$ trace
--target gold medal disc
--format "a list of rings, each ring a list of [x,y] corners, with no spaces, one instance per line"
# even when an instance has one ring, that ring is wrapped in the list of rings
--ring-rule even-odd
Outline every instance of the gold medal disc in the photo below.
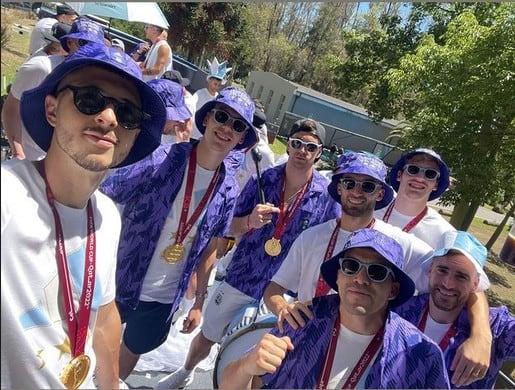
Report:
[[[275,238],[270,238],[272,239],[267,240],[264,247],[266,253],[271,256],[276,256],[280,254],[282,249],[281,244],[279,240]]]
[[[60,377],[60,379],[64,386],[68,389],[78,389],[85,379],[89,371],[90,363],[90,358],[86,355],[82,354],[72,359],[67,365],[64,369]]]
[[[174,264],[180,261],[182,258],[184,254],[184,247],[182,243],[176,243],[167,247],[166,247],[161,256],[166,262],[170,264]]]

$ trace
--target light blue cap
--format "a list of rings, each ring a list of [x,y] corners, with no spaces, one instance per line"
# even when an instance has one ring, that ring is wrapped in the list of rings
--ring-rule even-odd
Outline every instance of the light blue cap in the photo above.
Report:
[[[478,272],[480,280],[477,291],[484,291],[490,287],[490,282],[483,268],[487,260],[487,249],[476,237],[469,233],[464,231],[449,231],[443,236],[441,245],[434,251],[433,258],[429,259],[426,266],[427,270],[435,257],[445,256],[450,250],[454,250],[458,251],[467,257],[472,263]]]

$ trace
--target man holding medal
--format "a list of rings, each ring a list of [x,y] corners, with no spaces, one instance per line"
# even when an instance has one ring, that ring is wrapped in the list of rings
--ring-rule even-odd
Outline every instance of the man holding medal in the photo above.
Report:
[[[283,333],[277,327],[263,337],[258,344],[240,359],[228,364],[223,373],[220,389],[260,388],[308,389],[363,388],[429,389],[434,388],[450,388],[442,353],[435,343],[414,326],[390,310],[407,301],[415,291],[414,283],[403,270],[403,248],[393,239],[375,229],[360,229],[351,234],[342,251],[322,264],[320,271],[327,284],[338,293],[314,298],[310,308],[315,315],[304,327],[296,330],[287,324]]]
[[[145,157],[158,147],[166,113],[161,99],[142,79],[141,71],[130,57],[102,44],[91,43],[80,48],[54,69],[39,86],[24,93],[21,99],[20,113],[25,127],[38,146],[46,152],[46,157],[38,162],[14,159],[2,164],[1,227],[2,243],[1,254],[2,387],[26,389],[47,388],[94,388],[93,373],[100,388],[119,388],[118,359],[121,324],[115,301],[115,272],[120,223],[118,210],[111,200],[96,190],[109,169],[129,165]]]
[[[440,155],[430,148],[417,148],[406,153],[395,163],[390,172],[390,183],[397,192],[396,198],[387,206],[374,212],[376,217],[414,235],[427,243],[433,248],[440,248],[443,235],[457,230],[432,207],[428,206],[428,202],[439,198],[449,188],[450,178],[450,170]],[[490,361],[492,338],[489,322],[489,311],[487,298],[485,293],[481,291],[472,292],[467,306],[471,320],[471,328],[470,337],[459,348],[452,365],[454,373],[450,382],[457,386],[466,385],[483,378],[470,375],[471,371],[483,374]],[[427,288],[427,275],[420,275],[409,274],[416,280],[418,289],[424,293]],[[421,272],[423,268],[419,267],[417,271]],[[424,283],[419,287],[420,279]]]
[[[183,332],[189,333],[195,329],[200,322],[203,304],[207,296],[207,284],[216,255],[217,238],[228,234],[238,189],[234,176],[228,173],[224,160],[232,149],[246,149],[251,147],[259,140],[251,122],[255,108],[251,97],[242,88],[226,87],[217,97],[200,108],[195,115],[196,125],[203,135],[200,140],[162,145],[148,158],[130,167],[117,170],[100,186],[104,193],[123,206],[122,227],[118,256],[116,301],[125,327],[120,353],[120,376],[123,380],[131,373],[141,354],[154,350],[167,339],[173,317],[194,273],[197,277],[196,300],[183,325]]]
[[[194,367],[208,355],[212,345],[220,342],[233,318],[242,307],[260,300],[268,281],[281,264],[295,238],[305,229],[334,218],[340,214],[339,205],[327,194],[327,180],[313,168],[314,164],[320,157],[325,136],[325,128],[313,120],[305,119],[294,123],[290,131],[287,150],[289,157],[286,163],[262,172],[261,181],[266,200],[265,205],[260,202],[260,191],[256,176],[251,177],[238,197],[231,228],[231,236],[240,237],[232,259],[228,267],[225,280],[217,287],[205,310],[205,318],[201,330],[192,341],[184,366],[162,379],[156,388],[177,388],[191,381]]]

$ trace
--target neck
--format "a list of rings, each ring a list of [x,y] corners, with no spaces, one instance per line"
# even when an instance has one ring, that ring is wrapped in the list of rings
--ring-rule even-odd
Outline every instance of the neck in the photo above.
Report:
[[[429,304],[429,314],[434,321],[441,324],[450,324],[454,322],[458,317],[460,313],[464,306],[462,305],[455,309],[450,311],[445,311],[437,308],[430,297]]]
[[[410,216],[415,216],[422,212],[427,205],[427,199],[413,199],[409,198],[404,195],[398,194],[394,202],[394,209],[399,212],[405,215]]]
[[[222,152],[217,152],[210,149],[206,142],[203,136],[197,145],[197,165],[207,170],[213,171],[216,170],[223,161],[227,154]]]
[[[52,192],[56,201],[69,207],[80,209],[86,207],[88,201],[93,193],[98,187],[108,171],[96,172],[90,171],[78,166],[75,162],[71,163],[54,158],[49,154],[44,160],[44,166],[46,178]]]
[[[365,228],[370,225],[370,224],[374,219],[372,212],[365,215],[357,217],[351,216],[342,212],[342,216],[340,220],[340,228],[346,231],[350,231],[351,232],[356,230]]]
[[[299,169],[287,163],[285,169],[285,188],[289,188],[291,189],[298,188],[304,184],[310,179],[313,174],[313,169],[311,166],[306,169]]]
[[[340,305],[340,319],[342,324],[349,329],[354,332],[363,335],[375,335],[381,328],[385,324],[386,318],[386,307],[384,310],[368,315],[358,315],[349,313],[347,310]]]

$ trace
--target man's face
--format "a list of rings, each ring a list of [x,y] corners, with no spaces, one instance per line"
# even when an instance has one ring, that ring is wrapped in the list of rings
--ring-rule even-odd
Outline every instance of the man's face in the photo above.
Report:
[[[211,95],[213,95],[219,92],[221,88],[222,84],[222,81],[216,78],[212,77],[208,79],[207,84],[207,88]]]
[[[399,182],[399,189],[398,193],[403,195],[411,199],[427,201],[432,191],[438,187],[438,180],[430,180],[426,178],[424,173],[421,171],[415,176],[410,175],[406,170],[400,170],[398,176]],[[422,153],[415,155],[408,160],[406,160],[406,164],[410,164],[415,165],[420,168],[429,169],[433,169],[439,171],[439,166],[436,160],[427,154]]]
[[[341,302],[345,311],[351,315],[360,317],[364,316],[377,319],[381,319],[388,304],[388,301],[395,298],[399,291],[399,283],[394,281],[391,274],[382,282],[375,282],[370,279],[365,268],[363,266],[358,272],[353,275],[345,275],[341,269],[338,271],[337,280],[337,284]],[[362,263],[371,264],[381,264],[391,269],[392,267],[390,263],[384,259],[381,255],[371,248],[352,248],[345,252],[344,258],[354,258]]]
[[[52,143],[56,142],[59,149],[70,157],[79,165],[86,169],[93,171],[103,171],[119,164],[127,157],[140,131],[139,127],[131,130],[123,128],[120,124],[112,101],[106,99],[106,104],[99,112],[89,115],[82,113],[74,103],[74,92],[70,89],[65,89],[56,96],[48,95],[45,101],[46,114],[48,122],[55,127]],[[137,108],[141,107],[139,94],[132,82],[118,74],[96,66],[87,66],[75,71],[68,75],[61,81],[57,90],[61,90],[64,86],[96,88],[105,97],[116,99],[117,105],[123,103],[130,103]],[[86,96],[81,103],[88,106],[88,100]]]
[[[226,154],[234,148],[235,146],[244,141],[248,131],[252,131],[251,129],[241,132],[234,130],[232,119],[238,119],[243,121],[243,119],[235,110],[224,104],[217,103],[214,108],[221,111],[216,117],[213,111],[208,112],[205,117],[203,122],[206,129],[203,137],[212,150]],[[223,119],[228,119],[223,123],[219,122]],[[218,116],[218,122],[216,119]]]
[[[471,293],[475,291],[479,283],[479,276],[474,266],[468,258],[459,252],[450,252],[444,256],[438,257],[434,259],[429,271],[429,289],[432,301],[437,308],[444,311],[460,310],[467,301]]]
[[[322,152],[322,146],[318,147],[316,150],[310,151],[312,146],[310,144],[320,145],[320,141],[317,136],[309,132],[304,131],[300,131],[293,134],[290,138],[287,145],[287,152],[289,156],[288,163],[299,169],[308,169],[312,168],[317,158],[319,158]],[[294,140],[299,140],[305,143],[310,143],[308,145],[300,143],[300,147],[296,148],[297,144]]]
[[[342,209],[345,214],[354,217],[359,217],[372,216],[374,210],[377,202],[381,200],[384,196],[384,190],[382,186],[378,185],[375,191],[371,193],[364,192],[362,186],[356,183],[352,189],[346,189],[344,185],[340,181],[337,188],[341,199]],[[371,181],[377,183],[373,178],[367,175],[357,174],[345,174],[342,176],[342,180],[349,179],[356,181]]]
[[[72,25],[73,23],[78,17],[76,14],[70,15],[62,14],[57,16],[57,19],[59,22],[67,24]]]

